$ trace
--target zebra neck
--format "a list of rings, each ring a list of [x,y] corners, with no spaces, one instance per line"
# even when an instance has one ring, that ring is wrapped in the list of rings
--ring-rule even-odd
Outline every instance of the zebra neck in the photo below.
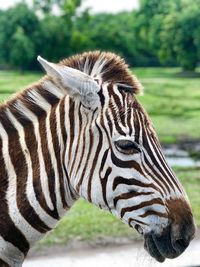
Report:
[[[60,218],[65,214],[67,209],[71,207],[76,198],[73,193],[68,176],[67,170],[64,163],[67,140],[69,134],[66,124],[67,116],[65,112],[68,100],[64,97],[60,98],[56,94],[54,95],[39,85],[19,95],[0,109],[0,175],[1,187],[0,192],[1,204],[0,211],[1,215],[0,222],[2,226],[0,229],[0,259],[11,264],[11,266],[20,266],[18,263],[14,265],[12,255],[19,258],[19,262],[23,260],[29,249],[33,244],[43,237],[46,232],[54,228]]]

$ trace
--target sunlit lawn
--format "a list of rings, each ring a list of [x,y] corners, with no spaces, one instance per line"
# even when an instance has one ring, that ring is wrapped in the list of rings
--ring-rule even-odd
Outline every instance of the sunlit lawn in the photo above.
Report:
[[[177,78],[176,73],[180,70],[169,68],[139,68],[134,70],[138,77],[142,82],[145,88],[145,96],[138,97],[145,107],[150,115],[160,139],[165,142],[175,142],[179,140],[196,138],[200,137],[200,78]],[[122,222],[106,212],[100,210],[82,200],[76,203],[72,209],[68,212],[68,216],[62,219],[57,228],[49,234],[40,244],[64,244],[74,239],[89,240],[95,240],[99,238],[124,236],[134,238],[138,237],[134,230],[124,225]],[[11,94],[17,91],[30,83],[37,81],[43,75],[40,73],[28,73],[21,74],[16,72],[0,71],[0,101],[3,102]],[[198,224],[200,227],[200,170],[196,169],[177,169],[176,172],[180,178],[184,185],[191,201],[194,212]]]

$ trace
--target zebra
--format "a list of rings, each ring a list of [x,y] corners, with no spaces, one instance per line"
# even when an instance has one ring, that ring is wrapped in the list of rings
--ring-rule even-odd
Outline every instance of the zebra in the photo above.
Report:
[[[114,53],[108,52],[94,51],[75,55],[61,61],[57,64],[52,63],[38,56],[38,60],[47,74],[38,82],[29,86],[0,106],[0,256],[0,266],[21,267],[30,248],[55,226],[80,196],[100,208],[107,210],[119,218],[125,223],[140,233],[144,238],[144,246],[151,256],[161,263],[167,258],[174,258],[180,255],[187,247],[194,236],[195,226],[189,201],[183,188],[173,172],[167,164],[155,131],[147,114],[136,98],[136,94],[142,92],[142,86],[135,76],[131,73],[124,59]]]

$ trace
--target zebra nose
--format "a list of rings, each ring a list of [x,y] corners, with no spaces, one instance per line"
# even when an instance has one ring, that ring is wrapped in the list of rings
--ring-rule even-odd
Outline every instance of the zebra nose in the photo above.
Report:
[[[174,250],[179,254],[180,254],[187,248],[191,241],[194,237],[195,233],[195,225],[192,216],[189,216],[189,218],[183,220],[180,226],[179,227],[175,226],[172,226],[171,240]]]
[[[181,238],[174,241],[176,242],[173,242],[173,246],[175,249],[176,251],[178,247],[178,250],[182,250],[181,251],[186,249],[188,246],[190,242],[190,239],[185,238],[187,239]]]
[[[169,214],[169,218],[171,222],[169,226],[171,230],[170,229],[171,243],[173,248],[175,252],[175,254],[180,255],[188,246],[190,242],[194,237],[195,231],[196,229],[192,213],[191,208],[188,202],[183,198],[178,198],[180,199],[175,199],[168,201]]]

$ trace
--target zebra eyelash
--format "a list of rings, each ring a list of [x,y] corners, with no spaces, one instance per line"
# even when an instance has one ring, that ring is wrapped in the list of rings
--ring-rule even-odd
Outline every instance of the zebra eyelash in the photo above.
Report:
[[[140,149],[139,145],[134,142],[130,140],[125,139],[121,139],[119,140],[118,140],[114,142],[115,144],[116,149],[120,152],[126,155],[129,155],[141,153],[141,149]]]

